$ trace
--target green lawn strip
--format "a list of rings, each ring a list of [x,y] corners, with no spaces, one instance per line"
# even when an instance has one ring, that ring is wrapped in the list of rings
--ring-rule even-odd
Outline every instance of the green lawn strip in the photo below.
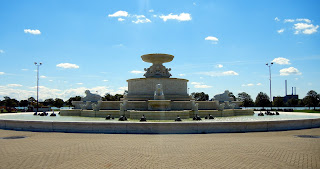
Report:
[[[314,109],[310,110],[294,110],[294,112],[299,112],[312,113],[320,113],[320,109],[312,110]]]

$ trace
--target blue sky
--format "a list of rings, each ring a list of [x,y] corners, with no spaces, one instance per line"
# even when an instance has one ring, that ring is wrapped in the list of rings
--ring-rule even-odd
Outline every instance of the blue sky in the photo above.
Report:
[[[269,70],[265,64],[273,61],[272,72],[272,96],[284,96],[284,81],[288,79],[288,93],[291,93],[291,87],[296,87],[300,98],[304,97],[309,90],[320,92],[319,68],[320,58],[320,41],[319,28],[320,22],[319,1],[231,1],[150,1],[146,0],[132,1],[57,1],[0,1],[0,57],[1,61],[0,72],[0,98],[7,96],[21,100],[36,95],[36,67],[33,62],[42,62],[40,69],[40,99],[53,98],[57,97],[67,99],[72,96],[84,95],[84,90],[88,89],[103,96],[107,92],[114,94],[121,93],[127,88],[127,79],[143,77],[143,70],[151,65],[141,60],[141,55],[151,53],[167,53],[176,56],[172,62],[164,64],[167,68],[172,68],[171,74],[176,78],[184,78],[189,80],[188,86],[191,92],[207,92],[211,98],[216,94],[229,90],[235,94],[242,92],[248,92],[254,100],[259,91],[269,94]]]

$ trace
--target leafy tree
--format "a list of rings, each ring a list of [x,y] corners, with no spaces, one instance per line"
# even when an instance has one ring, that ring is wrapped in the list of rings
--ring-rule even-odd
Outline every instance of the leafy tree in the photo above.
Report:
[[[34,97],[30,97],[29,99],[28,97],[28,101],[30,105],[35,105],[36,103],[36,99]]]
[[[263,108],[271,104],[270,103],[269,96],[265,93],[261,92],[259,93],[258,94],[255,101],[255,105],[260,107],[264,107]]]
[[[120,98],[123,98],[123,95],[121,94],[112,95],[109,93],[107,93],[107,95],[106,93],[104,97],[102,97],[103,102],[104,101],[120,101]]]
[[[81,101],[81,97],[80,96],[76,96],[74,97],[70,97],[66,102],[67,105],[72,106],[72,101]]]
[[[19,105],[19,101],[15,99],[11,99],[10,97],[6,96],[4,96],[5,101],[4,99],[3,103],[4,101],[4,106],[11,107],[15,107]]]
[[[233,98],[234,102],[236,100],[236,96],[231,92],[229,92],[228,96]]]
[[[22,107],[27,107],[29,104],[28,100],[22,100],[19,102],[19,106]]]
[[[284,106],[284,101],[282,97],[278,96],[279,97],[274,97],[273,105],[276,107],[278,107],[279,110],[279,106],[280,107]]]
[[[288,105],[294,107],[298,105],[298,99],[292,98],[289,100],[288,101]]]
[[[209,95],[204,93],[204,92],[199,93],[197,92],[195,93],[194,91],[192,94],[191,92],[191,96],[196,100],[194,101],[208,101],[209,99]]]
[[[53,106],[61,108],[59,107],[62,107],[64,105],[64,101],[62,99],[58,98],[57,97],[54,101]]]
[[[307,96],[303,98],[303,101],[305,105],[309,107],[310,110],[310,107],[314,107],[314,111],[315,109],[315,108],[319,103],[320,99],[320,95],[315,92],[314,90],[310,90],[307,94]]]
[[[52,106],[53,105],[55,100],[52,98],[48,98],[50,99],[46,99],[43,103],[44,106]]]
[[[241,92],[243,93],[238,93],[238,100],[241,101],[242,101],[242,106],[245,107],[253,106],[254,104],[252,99],[250,95],[245,92]]]
[[[303,103],[303,99],[299,99],[298,104],[300,106],[305,106],[304,101]]]

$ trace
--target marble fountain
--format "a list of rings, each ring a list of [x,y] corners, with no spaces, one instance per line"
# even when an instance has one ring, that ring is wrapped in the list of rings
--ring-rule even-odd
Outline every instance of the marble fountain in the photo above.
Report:
[[[8,129],[30,131],[65,132],[106,133],[164,134],[174,134],[181,133],[188,134],[199,133],[244,132],[290,130],[320,127],[320,114],[306,115],[302,113],[287,113],[281,112],[281,116],[267,117],[258,117],[253,110],[239,108],[241,102],[232,100],[227,89],[224,93],[215,95],[213,101],[197,101],[188,94],[187,79],[175,78],[171,78],[170,68],[166,68],[163,64],[172,61],[175,56],[167,54],[147,54],[141,56],[142,60],[152,64],[149,68],[143,69],[146,71],[143,78],[128,79],[128,93],[119,101],[102,101],[100,96],[96,94],[92,94],[88,89],[85,93],[87,95],[80,101],[75,101],[71,103],[76,107],[71,110],[61,110],[57,117],[48,117],[33,116],[32,113],[6,114],[0,114],[0,129]],[[213,120],[204,120],[210,115],[216,118]],[[116,118],[115,120],[105,120],[106,116]],[[191,120],[196,117],[202,118],[202,120]],[[146,121],[138,122],[144,116]],[[118,119],[128,119],[128,121],[118,121]],[[175,121],[178,118],[183,121]]]
[[[215,95],[215,101],[197,101],[188,94],[187,79],[175,78],[171,78],[170,70],[172,69],[164,67],[163,63],[171,62],[175,56],[166,54],[147,54],[141,56],[142,60],[152,64],[149,68],[145,68],[145,78],[137,78],[127,80],[128,84],[128,92],[121,101],[101,101],[101,97],[95,94],[90,93],[90,91],[86,91],[86,96],[80,101],[75,101],[71,103],[76,107],[72,110],[62,110],[60,116],[75,116],[98,117],[105,117],[108,115],[115,117],[125,116],[130,119],[140,119],[143,114],[148,120],[175,120],[178,116],[182,119],[188,119],[194,117],[196,114],[202,117],[208,116],[210,114],[215,117],[226,116],[249,115],[253,115],[253,110],[243,110],[239,108],[241,102],[235,101],[228,96],[230,92],[226,91],[222,94]]]

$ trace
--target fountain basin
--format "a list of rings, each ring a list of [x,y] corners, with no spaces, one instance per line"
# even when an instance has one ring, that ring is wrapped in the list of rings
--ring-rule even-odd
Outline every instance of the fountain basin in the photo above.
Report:
[[[173,60],[174,56],[169,54],[160,54],[154,53],[156,54],[149,54],[143,55],[141,56],[142,60],[149,63],[160,64],[170,62]]]
[[[148,103],[148,110],[166,111],[167,109],[167,111],[171,109],[171,100],[149,100]]]
[[[298,117],[287,120],[274,120],[266,121],[268,120],[256,121],[221,121],[213,120],[193,121],[171,122],[142,122],[126,121],[122,122],[116,121],[55,121],[19,120],[19,114],[16,119],[5,118],[8,114],[0,114],[0,128],[13,130],[32,131],[59,132],[72,132],[95,133],[107,133],[150,134],[189,134],[212,133],[248,132],[276,131],[289,130],[304,129],[320,127],[320,114],[308,114],[308,117],[304,117],[306,113],[287,113],[281,112],[281,114],[291,114]],[[20,113],[22,114],[33,116],[32,113]],[[57,117],[51,117],[53,119]],[[46,118],[51,118],[49,117],[43,117]],[[255,118],[259,117],[254,116]]]

